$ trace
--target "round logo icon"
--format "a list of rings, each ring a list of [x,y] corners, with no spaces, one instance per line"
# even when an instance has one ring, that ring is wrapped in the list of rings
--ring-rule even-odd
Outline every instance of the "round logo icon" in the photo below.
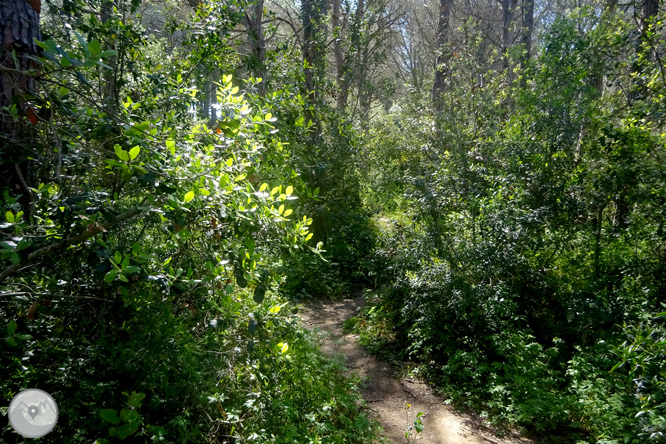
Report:
[[[17,394],[10,403],[8,415],[10,424],[16,432],[26,438],[36,438],[41,437],[51,432],[57,423],[58,415],[58,410],[56,402],[47,392],[37,389],[28,389]]]

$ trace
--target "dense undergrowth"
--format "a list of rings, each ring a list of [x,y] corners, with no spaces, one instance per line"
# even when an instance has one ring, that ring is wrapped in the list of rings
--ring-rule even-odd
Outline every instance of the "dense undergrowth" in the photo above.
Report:
[[[240,0],[197,3],[184,20],[180,4],[144,2],[145,12],[167,18],[157,27],[139,13],[140,1],[45,4],[39,50],[30,56],[40,72],[3,67],[2,75],[30,78],[39,88],[21,91],[2,109],[0,233],[0,390],[7,401],[23,388],[41,388],[54,395],[61,409],[58,426],[43,442],[202,442],[365,443],[377,440],[377,425],[365,417],[355,380],[342,377],[341,364],[321,356],[311,335],[297,324],[290,300],[350,295],[369,287],[368,305],[354,322],[365,343],[389,359],[408,360],[457,404],[474,409],[498,425],[521,427],[541,442],[627,444],[666,442],[666,206],[663,10],[637,27],[627,12],[602,5],[567,11],[548,23],[528,61],[520,50],[498,55],[474,18],[460,23],[444,68],[445,86],[436,108],[420,82],[403,87],[404,97],[381,98],[382,110],[370,113],[380,83],[395,92],[389,79],[363,77],[389,59],[381,43],[372,59],[367,53],[378,35],[363,13],[379,19],[386,3],[351,14],[351,37],[345,40],[347,66],[340,65],[335,83],[326,77],[327,19],[311,2],[301,2],[303,42],[288,41],[275,26],[270,50],[256,51],[259,38],[250,16],[265,13]],[[344,90],[357,96],[335,107],[328,95]],[[231,40],[240,28],[249,35],[248,48]],[[16,442],[18,436],[4,425],[0,441]]]
[[[372,159],[367,174],[365,203],[377,211],[376,224],[380,231],[375,260],[383,276],[355,327],[375,350],[418,363],[418,372],[440,386],[448,397],[498,423],[524,428],[541,442],[604,443],[666,443],[666,303],[664,281],[664,133],[660,108],[664,86],[659,65],[650,65],[642,71],[650,88],[638,85],[621,56],[642,50],[629,46],[631,25],[618,16],[597,16],[587,9],[556,21],[542,39],[542,52],[515,79],[493,75],[479,56],[478,40],[456,50],[459,58],[450,67],[451,82],[443,112],[433,114],[423,107],[424,98],[413,96],[386,113],[368,133],[366,149]],[[469,95],[465,88],[469,71],[480,73],[486,86]],[[649,51],[662,51],[664,40],[659,40]],[[656,35],[663,31],[660,21],[655,28]],[[625,91],[633,91],[628,104]],[[601,72],[605,83],[599,86]]]
[[[304,271],[313,273],[324,264],[335,274],[338,261],[325,262],[312,229],[326,209],[320,194],[330,194],[325,181],[310,184],[302,156],[311,131],[303,118],[305,104],[298,92],[274,89],[268,97],[257,94],[258,79],[233,77],[237,55],[219,36],[236,23],[238,10],[225,3],[203,4],[188,21],[172,23],[187,30],[174,45],[175,28],[166,37],[146,32],[134,3],[120,2],[103,19],[74,5],[51,10],[42,29],[50,36],[40,43],[41,88],[31,100],[40,115],[36,121],[14,116],[31,143],[4,137],[1,151],[3,168],[0,237],[0,369],[0,392],[7,403],[22,389],[37,388],[51,393],[61,410],[56,428],[41,441],[63,443],[155,442],[192,443],[367,443],[376,441],[378,425],[366,418],[355,380],[343,376],[342,364],[321,355],[316,341],[297,321],[296,308],[287,298],[300,289]],[[224,73],[212,92],[219,118],[190,112],[212,96],[210,89],[198,88],[216,70]],[[0,432],[0,442],[23,442],[6,422]],[[306,257],[312,266],[297,268]],[[336,237],[335,227],[326,241]]]

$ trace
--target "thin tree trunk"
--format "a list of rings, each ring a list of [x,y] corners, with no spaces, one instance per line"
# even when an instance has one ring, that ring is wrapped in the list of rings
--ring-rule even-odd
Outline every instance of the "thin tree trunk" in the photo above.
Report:
[[[341,31],[342,33],[340,18],[340,0],[333,0],[332,7],[332,21],[334,37],[334,54],[336,62],[336,74],[338,87],[337,108],[341,110],[341,109],[345,108],[347,102],[349,85],[345,80],[345,63],[341,41]]]
[[[504,71],[509,69],[509,54],[508,54],[511,44],[511,34],[510,30],[513,19],[514,0],[502,0],[501,5],[503,14],[502,29],[502,43],[503,67]]]
[[[325,40],[325,32],[323,20],[326,14],[326,0],[302,0],[303,34],[303,57],[305,65],[305,85],[310,106],[306,113],[306,117],[316,125],[317,120],[312,108],[316,106],[320,96],[318,93],[318,80],[323,77],[326,65],[326,61],[325,52],[321,49],[326,46],[321,42]]]
[[[446,65],[450,58],[450,51],[448,47],[449,21],[452,4],[452,0],[440,0],[437,40],[437,54],[435,62],[435,77],[432,90],[432,101],[436,111],[441,111],[443,108],[442,95],[445,91],[446,87],[446,79],[448,72]]]
[[[521,42],[523,53],[520,65],[522,79],[521,80],[521,86],[526,87],[526,80],[524,72],[527,64],[531,56],[531,46],[533,30],[534,12],[534,0],[522,0],[522,29]]]
[[[245,15],[245,22],[252,49],[252,53],[254,58],[253,63],[253,76],[256,78],[261,78],[262,82],[258,84],[258,91],[260,96],[264,96],[266,91],[266,68],[265,63],[266,53],[266,49],[262,23],[263,22],[264,0],[256,0],[252,11],[252,16]]]
[[[103,70],[104,83],[103,92],[103,102],[107,110],[111,111],[112,113],[117,114],[119,109],[119,101],[116,78],[118,63],[118,56],[113,56],[108,58],[105,62],[111,69],[107,69]],[[114,7],[114,0],[103,0],[101,5],[100,14],[101,21],[105,24],[111,20]],[[112,37],[107,44],[110,49],[116,49],[114,38]]]

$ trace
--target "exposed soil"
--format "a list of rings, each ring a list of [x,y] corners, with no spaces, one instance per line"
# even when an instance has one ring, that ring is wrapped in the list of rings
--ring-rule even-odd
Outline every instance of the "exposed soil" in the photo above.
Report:
[[[356,309],[364,303],[363,297],[338,301],[319,301],[307,304],[301,312],[301,317],[308,327],[323,332],[322,350],[329,355],[343,355],[349,371],[358,374],[365,383],[361,392],[371,412],[380,422],[384,429],[384,435],[392,444],[406,444],[405,434],[409,429],[411,442],[416,431],[408,428],[414,424],[415,415],[419,412],[425,413],[421,418],[425,428],[417,437],[416,442],[422,444],[535,444],[530,440],[517,436],[499,438],[490,431],[479,418],[459,413],[435,394],[429,385],[410,377],[405,379],[397,377],[390,365],[366,354],[364,348],[358,344],[354,334],[345,335],[342,328],[343,322],[356,314]]]

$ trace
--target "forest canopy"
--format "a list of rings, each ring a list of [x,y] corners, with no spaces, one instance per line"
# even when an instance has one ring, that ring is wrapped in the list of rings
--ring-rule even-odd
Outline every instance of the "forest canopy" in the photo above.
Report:
[[[296,443],[379,442],[380,431],[358,394],[359,380],[344,376],[341,364],[322,355],[313,336],[299,324],[298,303],[313,299],[366,295],[366,306],[351,322],[365,346],[429,381],[458,407],[470,409],[498,428],[521,430],[541,443],[666,443],[666,94],[664,5],[658,0],[557,0],[354,0],[0,0],[0,390],[8,403],[21,389],[40,388],[57,398],[61,417],[44,442],[263,442]],[[18,436],[7,424],[0,431],[0,441],[14,442]]]

